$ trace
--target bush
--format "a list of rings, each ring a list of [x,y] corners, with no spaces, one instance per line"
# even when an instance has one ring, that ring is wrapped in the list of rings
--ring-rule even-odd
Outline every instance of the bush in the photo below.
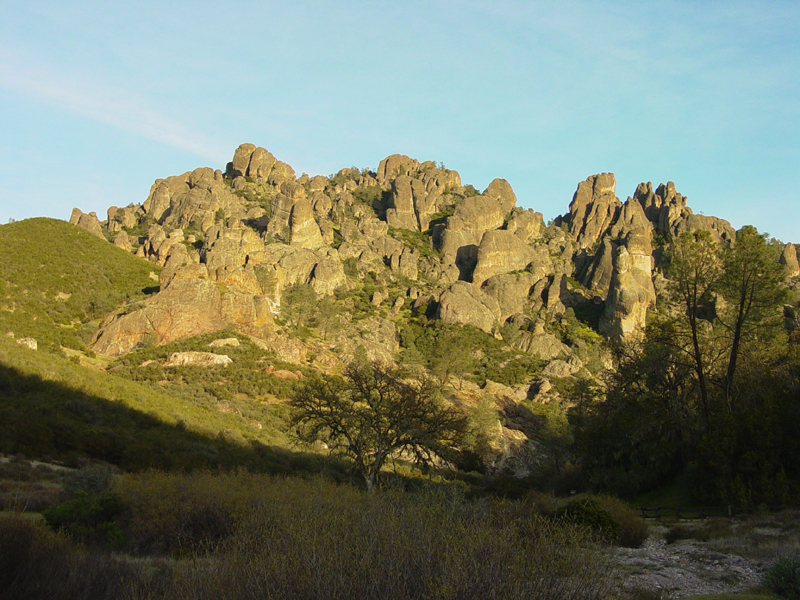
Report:
[[[764,580],[765,585],[776,594],[789,600],[800,600],[800,556],[794,556],[785,558],[777,562],[767,573]]]
[[[90,598],[94,600],[122,600],[150,597],[162,597],[166,584],[167,566],[152,563],[148,567],[102,554],[89,552],[75,545],[65,536],[51,531],[39,523],[18,516],[0,517],[0,600],[71,600],[75,598]]]
[[[73,499],[64,504],[47,509],[42,514],[48,525],[57,530],[64,531],[77,540],[85,542],[99,542],[117,546],[122,544],[122,533],[115,520],[121,512],[122,506],[120,497],[110,492],[105,492],[95,495],[80,491],[75,493]]]
[[[563,521],[586,527],[594,531],[606,542],[625,547],[635,548],[641,546],[649,535],[647,523],[630,506],[615,497],[602,495],[581,495],[570,500],[556,511],[556,518]]]
[[[96,464],[87,466],[69,474],[65,479],[64,484],[64,491],[71,497],[81,492],[88,494],[101,494],[108,490],[111,482],[112,474],[112,468],[105,465]]]

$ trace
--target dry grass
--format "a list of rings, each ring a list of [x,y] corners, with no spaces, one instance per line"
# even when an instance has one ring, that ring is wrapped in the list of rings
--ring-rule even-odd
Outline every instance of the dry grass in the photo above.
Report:
[[[727,554],[734,554],[746,558],[762,561],[776,560],[783,557],[800,553],[800,512],[795,510],[786,510],[778,513],[765,513],[753,515],[743,520],[723,518],[712,518],[700,521],[683,521],[669,525],[663,534],[668,543],[684,539],[700,541],[709,550]]]
[[[346,600],[375,599],[536,599],[600,600],[616,594],[613,574],[607,559],[586,530],[547,519],[532,503],[487,500],[469,501],[454,489],[432,486],[414,493],[390,490],[371,493],[326,481],[233,474],[199,473],[191,476],[157,473],[118,477],[112,487],[126,508],[120,523],[126,537],[126,551],[140,553],[138,558],[85,549],[37,524],[18,518],[0,519],[0,598],[136,598],[245,600],[249,598]]]

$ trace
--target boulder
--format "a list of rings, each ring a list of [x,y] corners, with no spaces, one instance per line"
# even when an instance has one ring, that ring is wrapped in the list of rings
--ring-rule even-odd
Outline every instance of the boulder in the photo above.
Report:
[[[491,230],[484,233],[478,247],[476,263],[472,278],[473,283],[479,286],[492,276],[503,273],[508,273],[525,269],[533,257],[533,249],[514,233],[504,230]]]
[[[78,212],[77,218],[75,223],[77,226],[86,230],[90,233],[102,239],[105,239],[102,227],[95,212],[87,213],[82,213]],[[70,222],[75,216],[75,212],[79,209],[73,209],[73,213],[71,217]]]
[[[321,247],[325,245],[320,229],[314,217],[314,211],[310,202],[308,199],[303,198],[296,201],[293,206],[291,212],[291,245],[313,250]]]
[[[127,233],[123,231],[120,231],[114,236],[113,241],[114,245],[126,251],[131,252],[133,248]]]
[[[495,299],[487,295],[479,288],[473,284],[461,281],[457,281],[441,294],[437,315],[443,322],[452,324],[457,323],[474,326],[488,333],[492,333],[500,321],[501,314],[500,307]]]
[[[512,232],[522,239],[523,242],[529,243],[541,239],[545,228],[544,221],[542,213],[535,212],[531,209],[523,211],[517,212],[518,209],[512,212],[512,216],[509,220],[506,226],[506,230]]]
[[[516,204],[517,199],[510,184],[504,179],[494,179],[489,185],[483,193],[484,196],[495,198],[499,202],[504,214],[509,214]]]
[[[255,144],[249,143],[242,144],[235,150],[233,159],[228,165],[226,172],[227,177],[233,178],[241,176],[245,176],[248,172],[251,157],[256,148]]]
[[[504,322],[511,316],[522,313],[529,304],[528,297],[531,289],[538,279],[535,275],[526,272],[515,274],[501,274],[491,277],[483,284],[482,291],[489,297],[495,300],[500,310],[499,322]]]
[[[209,347],[239,347],[240,343],[237,338],[233,337],[234,338],[223,338],[215,340],[209,343]]]
[[[207,352],[189,351],[187,352],[174,352],[170,354],[167,360],[164,364],[164,367],[195,366],[201,366],[205,367],[216,366],[226,366],[234,361],[228,356]]]
[[[393,154],[380,161],[377,174],[377,180],[380,185],[388,185],[392,179],[400,175],[405,175],[417,171],[419,167],[419,163],[417,160],[404,155]]]
[[[346,283],[347,279],[343,269],[343,264],[338,258],[332,257],[326,257],[316,264],[313,269],[311,276],[311,284],[317,294],[321,296],[331,295],[340,287]]]
[[[31,337],[24,337],[22,338],[15,338],[17,343],[26,347],[32,350],[38,350],[38,344],[37,340]]]
[[[550,360],[561,357],[568,356],[570,352],[569,347],[562,343],[559,338],[550,333],[546,333],[543,329],[538,329],[533,332],[524,331],[520,333],[520,338],[517,345],[521,350],[545,360]]]

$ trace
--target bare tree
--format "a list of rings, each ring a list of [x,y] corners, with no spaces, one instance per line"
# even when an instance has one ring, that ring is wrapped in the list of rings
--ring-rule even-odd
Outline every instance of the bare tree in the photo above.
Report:
[[[319,440],[324,441],[332,452],[344,453],[353,460],[356,471],[364,478],[368,490],[373,490],[378,482],[381,468],[391,456],[404,453],[420,466],[429,467],[437,457],[444,458],[460,443],[467,429],[467,418],[441,403],[436,387],[428,380],[414,382],[405,380],[401,371],[376,362],[368,363],[353,363],[345,369],[345,377],[311,378],[295,395],[290,404],[294,409],[293,424],[300,439],[309,442]]]

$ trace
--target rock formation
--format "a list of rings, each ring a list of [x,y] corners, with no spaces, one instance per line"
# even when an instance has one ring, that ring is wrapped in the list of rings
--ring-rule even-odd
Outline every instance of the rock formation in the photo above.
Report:
[[[458,172],[399,154],[381,160],[376,172],[345,167],[333,176],[296,177],[294,169],[263,148],[242,143],[223,172],[206,167],[155,181],[143,204],[109,208],[106,222],[75,209],[69,220],[103,238],[105,233],[117,246],[164,267],[160,277],[161,291],[142,305],[110,315],[101,326],[94,347],[100,353],[117,356],[143,344],[158,344],[231,326],[243,333],[275,341],[281,334],[272,319],[282,315],[281,301],[284,291],[295,285],[310,285],[319,299],[372,285],[369,298],[382,316],[373,325],[379,330],[408,311],[423,312],[446,323],[470,325],[496,335],[505,322],[526,324],[516,344],[530,353],[553,359],[566,356],[570,351],[538,327],[542,323],[557,323],[570,308],[601,306],[600,330],[611,340],[640,333],[655,298],[652,276],[660,255],[653,251],[652,239],[661,243],[686,231],[705,229],[720,243],[729,243],[736,235],[726,220],[694,214],[671,182],[654,187],[642,182],[624,204],[616,196],[616,182],[613,173],[594,174],[578,184],[568,212],[546,227],[541,213],[517,207],[517,196],[506,179],[494,179],[480,195],[472,186],[463,186]],[[800,274],[795,247],[787,245],[781,259],[793,277]],[[367,342],[373,354],[380,354],[375,343]],[[369,339],[359,333],[351,339]]]

